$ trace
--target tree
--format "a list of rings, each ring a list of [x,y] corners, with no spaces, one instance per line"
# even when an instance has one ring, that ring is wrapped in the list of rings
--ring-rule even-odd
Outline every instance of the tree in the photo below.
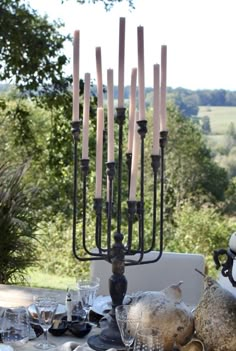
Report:
[[[12,80],[22,90],[30,92],[36,91],[40,88],[45,90],[52,89],[58,93],[68,87],[69,79],[64,77],[63,70],[64,66],[67,62],[67,57],[62,53],[64,42],[70,37],[61,35],[58,31],[62,24],[58,22],[49,23],[47,17],[42,18],[25,2],[18,0],[3,0],[0,4],[0,26],[1,30],[0,37],[0,80]]]
[[[214,276],[217,273],[213,259],[213,253],[216,248],[227,247],[228,243],[229,235],[235,230],[234,225],[234,221],[230,221],[227,217],[225,217],[212,207],[203,207],[198,209],[193,205],[187,202],[175,212],[174,218],[176,225],[172,238],[172,239],[167,242],[166,250],[180,252],[184,252],[199,253],[204,255],[209,273],[209,274]]]
[[[169,115],[168,126],[169,132],[167,160],[166,161],[167,196],[169,203],[168,207],[171,212],[183,204],[187,200],[191,199],[194,204],[200,206],[204,203],[208,202],[217,204],[216,203],[224,200],[224,194],[228,184],[228,179],[226,171],[222,168],[218,166],[216,162],[212,159],[211,153],[206,145],[201,132],[198,127],[189,120],[184,118],[173,105],[168,111]]]
[[[191,91],[186,89],[181,88],[177,88],[179,89],[172,90],[172,88],[168,98],[172,102],[178,107],[182,115],[186,117],[196,116],[198,113],[198,109],[199,101],[198,96]]]
[[[211,133],[211,129],[210,120],[209,116],[203,116],[202,118],[201,129],[202,127],[202,132],[205,134],[209,134]]]
[[[123,0],[76,0],[78,3],[83,4],[87,3],[91,3],[95,4],[96,3],[101,2],[103,3],[106,10],[108,11],[113,7],[115,3],[125,1]],[[128,3],[130,8],[134,9],[134,4],[135,0],[126,0]],[[67,0],[62,0],[62,4],[65,1],[69,1]]]

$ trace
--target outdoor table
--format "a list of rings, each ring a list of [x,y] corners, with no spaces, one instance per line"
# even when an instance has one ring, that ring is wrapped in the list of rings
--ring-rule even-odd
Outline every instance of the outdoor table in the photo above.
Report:
[[[65,335],[67,334],[60,336],[54,336],[49,333],[48,334],[48,340],[53,343],[57,345],[57,347],[55,348],[49,349],[52,350],[59,351],[60,349],[64,351],[69,351],[68,347],[65,350],[65,344],[69,342],[73,342],[81,346],[83,345],[86,349],[90,349],[86,342],[88,337],[99,332],[99,328],[95,327],[93,328],[92,328],[91,332],[83,338],[79,338],[72,335]],[[37,350],[34,346],[35,343],[38,342],[38,337],[37,339],[31,340],[24,345],[21,349],[22,351],[26,350],[27,351],[35,351]],[[39,338],[43,338],[42,334]]]
[[[13,307],[22,306],[27,307],[33,303],[33,297],[36,295],[42,295],[48,292],[55,292],[58,296],[58,302],[64,304],[66,295],[66,290],[61,290],[40,288],[22,287],[24,286],[8,285],[0,284],[0,307]],[[80,345],[85,345],[88,337],[94,334],[98,334],[100,329],[96,327],[93,327],[89,334],[82,338],[76,337],[71,334],[67,333],[67,332],[61,336],[54,336],[48,332],[48,339],[52,342],[58,347],[50,350],[59,350],[61,346],[68,342],[74,342]],[[19,349],[29,351],[38,350],[33,346],[38,340],[38,338],[43,338],[43,333],[42,335],[28,342],[22,347]]]

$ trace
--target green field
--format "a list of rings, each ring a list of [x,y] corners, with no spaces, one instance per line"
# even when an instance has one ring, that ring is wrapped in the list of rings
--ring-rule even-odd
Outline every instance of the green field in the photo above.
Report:
[[[225,135],[226,132],[230,124],[230,123],[234,123],[236,128],[236,107],[224,107],[220,106],[218,107],[200,106],[199,109],[198,117],[201,117],[208,116],[210,119],[211,128],[212,132],[211,134],[215,136],[217,135],[220,136]]]

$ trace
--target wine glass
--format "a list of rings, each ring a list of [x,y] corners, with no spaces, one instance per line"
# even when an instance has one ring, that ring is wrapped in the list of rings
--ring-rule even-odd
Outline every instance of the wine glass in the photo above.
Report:
[[[163,341],[162,336],[159,329],[157,328],[142,328],[137,330],[136,338],[135,342],[134,351],[145,351],[147,350],[152,351],[164,351],[163,345]]]
[[[56,347],[56,345],[48,342],[48,331],[52,325],[54,316],[58,305],[57,298],[56,296],[52,295],[47,295],[45,296],[40,296],[35,298],[34,301],[35,307],[38,317],[39,325],[42,327],[44,335],[44,340],[34,345],[36,348],[46,350]]]
[[[129,351],[129,350],[135,339],[136,333],[140,323],[141,319],[141,311],[135,311],[135,316],[132,312],[131,314],[131,309],[133,309],[133,305],[131,304],[129,305],[121,305],[116,307],[115,309],[115,313],[117,324],[119,328],[121,336],[121,338],[125,346],[127,351]]]
[[[24,345],[29,340],[30,332],[30,326],[29,317],[27,311],[25,307],[19,307],[15,308],[6,308],[3,314],[1,325],[1,338],[3,343],[10,345],[14,347],[18,347]]]
[[[85,310],[86,314],[85,322],[92,324],[89,319],[89,313],[93,305],[100,282],[100,278],[91,278],[93,279],[80,280],[77,282],[77,286],[79,294],[79,298],[83,308]]]

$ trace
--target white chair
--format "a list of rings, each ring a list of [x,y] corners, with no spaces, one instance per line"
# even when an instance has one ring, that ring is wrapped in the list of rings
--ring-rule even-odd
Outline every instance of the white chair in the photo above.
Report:
[[[203,292],[204,286],[204,277],[194,270],[197,269],[204,273],[205,267],[204,257],[200,254],[176,253],[164,252],[161,258],[158,262],[141,265],[129,266],[125,268],[125,273],[128,283],[127,295],[139,291],[159,291],[173,284],[177,284],[179,281],[183,281],[181,288],[183,296],[183,301],[188,305],[192,307],[197,305]],[[111,264],[105,261],[92,261],[91,266],[91,276],[93,277],[98,276],[101,280],[98,295],[109,295],[108,279],[112,275]],[[151,252],[145,255],[145,259],[149,260],[156,256],[157,252]]]

